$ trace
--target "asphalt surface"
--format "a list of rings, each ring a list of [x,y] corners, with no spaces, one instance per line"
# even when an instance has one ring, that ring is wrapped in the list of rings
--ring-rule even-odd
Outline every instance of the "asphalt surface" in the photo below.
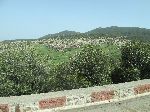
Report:
[[[150,95],[145,95],[147,96],[143,96],[139,97],[126,100],[117,102],[113,102],[105,104],[96,105],[85,107],[73,109],[59,111],[62,112],[150,112]]]

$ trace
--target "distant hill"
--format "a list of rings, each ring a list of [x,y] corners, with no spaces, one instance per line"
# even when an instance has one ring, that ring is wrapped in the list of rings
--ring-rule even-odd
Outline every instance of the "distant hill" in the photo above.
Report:
[[[69,31],[67,30],[57,33],[53,34],[49,34],[44,36],[37,39],[23,39],[9,40],[2,41],[5,42],[22,41],[33,41],[47,39],[45,40],[52,38],[56,38],[63,39],[67,38],[71,39],[72,37],[72,39],[79,38],[92,38],[107,37],[105,38],[109,37],[113,38],[120,37],[125,38],[131,40],[135,40],[150,41],[150,29],[135,27],[124,27],[112,26],[110,27],[102,28],[100,27],[84,33],[77,32],[73,31]]]
[[[42,39],[55,38],[60,38],[58,37],[63,38],[67,38],[67,36],[77,35],[81,33],[79,32],[72,31],[64,30],[66,31],[58,32],[60,33],[50,34],[46,35],[38,39]]]
[[[126,37],[128,39],[135,40],[133,39],[140,40],[145,40],[143,41],[148,40],[150,40],[150,29],[141,28],[137,27],[122,27],[113,26],[109,27],[103,28],[100,27],[90,31],[86,32],[86,34],[100,35],[104,34],[102,35],[107,35],[111,37],[115,37],[122,36]]]
[[[109,27],[103,28],[100,27],[87,32],[83,33],[72,31],[67,31],[69,30],[64,31],[54,34],[49,34],[38,39],[42,39],[57,38],[73,38],[86,37],[84,38],[88,37],[92,38],[103,37],[109,37],[113,38],[118,37],[123,37],[127,39],[133,40],[137,40],[148,41],[150,40],[150,29],[135,27],[122,27],[113,26]]]
[[[13,40],[7,40],[1,41],[5,43],[6,41],[6,43],[9,42],[22,41],[36,41],[38,39],[17,39]]]
[[[66,30],[55,34],[52,35],[71,35],[80,34],[80,32],[70,31]]]

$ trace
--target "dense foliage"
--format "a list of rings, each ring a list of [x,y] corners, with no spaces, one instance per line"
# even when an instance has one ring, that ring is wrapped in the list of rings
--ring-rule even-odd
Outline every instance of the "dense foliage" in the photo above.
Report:
[[[141,28],[135,27],[124,27],[110,26],[112,27],[100,28],[102,27],[98,28],[97,28],[86,33],[96,35],[96,34],[99,35],[103,34],[104,35],[108,35],[110,37],[115,37],[122,36],[127,38],[128,39],[133,40],[137,40],[146,41],[150,40],[150,29]]]
[[[69,62],[65,63],[62,64],[57,67],[56,68],[55,72],[54,72],[58,80],[57,84],[57,88],[59,88],[59,90],[63,90],[77,88],[93,86],[98,85],[110,84],[111,82],[110,73],[109,73],[111,65],[110,65],[111,63],[110,58],[104,54],[102,50],[97,46],[93,46],[89,45],[87,46],[85,46],[81,51],[81,52],[74,56]]]
[[[51,34],[41,37],[40,39],[58,38],[82,38],[80,37],[86,38],[90,38],[107,37],[115,38],[118,37],[123,37],[127,39],[133,40],[137,40],[146,41],[150,40],[150,29],[141,28],[137,27],[122,27],[112,26],[110,27],[102,28],[100,27],[84,33],[82,33],[71,31],[63,31],[55,34]]]
[[[121,41],[121,39],[110,39],[100,38],[96,39],[84,38],[78,39],[55,39],[36,41],[28,41],[8,42],[4,42],[0,43],[0,96],[4,96],[17,95],[38,93],[45,92],[72,89],[84,87],[104,85],[105,84],[118,83],[136,80],[150,78],[150,47],[149,43],[139,42]],[[74,31],[69,33],[75,33]]]
[[[109,57],[105,55],[101,49],[96,46],[93,46],[89,45],[85,47],[75,58],[72,62],[72,66],[73,72],[77,72],[77,73],[79,77],[84,77],[87,81],[91,82],[92,85],[98,85],[109,84],[111,82],[110,79],[109,73],[110,67],[110,63],[111,65]]]
[[[150,78],[150,45],[149,43],[139,42],[130,42],[132,43],[127,43],[126,45],[122,47],[121,52],[121,66],[115,69],[112,73],[112,79],[114,82],[115,83],[130,81],[142,79]]]
[[[0,53],[0,96],[18,95],[27,94],[44,92],[48,92],[50,87],[50,80],[48,74],[45,69],[44,65],[40,64],[42,63],[41,60],[36,60],[37,55],[35,54],[33,50],[27,51],[25,49],[19,50],[14,50],[10,49],[12,50],[7,50],[2,53]]]

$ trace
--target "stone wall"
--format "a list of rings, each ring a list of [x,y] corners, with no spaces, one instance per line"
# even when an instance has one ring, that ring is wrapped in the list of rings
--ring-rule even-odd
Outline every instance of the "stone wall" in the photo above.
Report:
[[[34,111],[38,111],[42,110],[49,109],[49,111],[54,111],[54,109],[59,108],[63,109],[64,108],[68,107],[73,108],[76,106],[91,104],[97,102],[109,101],[112,99],[116,99],[125,98],[131,96],[135,96],[139,94],[144,94],[142,93],[150,92],[150,79],[144,79],[146,80],[142,80],[136,81],[123,83],[117,84],[108,85],[91,87],[87,88],[84,88],[69,90],[54,92],[45,93],[28,95],[19,96],[1,97],[0,98],[0,112],[21,112]]]

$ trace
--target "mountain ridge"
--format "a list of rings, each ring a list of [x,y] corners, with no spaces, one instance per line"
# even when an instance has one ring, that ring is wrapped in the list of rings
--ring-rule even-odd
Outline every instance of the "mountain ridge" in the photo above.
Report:
[[[127,37],[127,39],[132,40],[140,40],[145,41],[150,40],[150,29],[137,27],[121,27],[115,26],[112,26],[108,27],[99,27],[89,31],[83,33],[74,31],[65,30],[57,33],[51,34],[46,35],[38,38],[39,39],[24,39],[8,40],[3,40],[7,42],[8,41],[32,41],[45,39],[54,38],[58,38],[62,39],[67,38],[76,38],[85,37],[85,38],[89,36],[90,37],[94,38],[101,37],[113,37],[111,38],[120,37]]]

